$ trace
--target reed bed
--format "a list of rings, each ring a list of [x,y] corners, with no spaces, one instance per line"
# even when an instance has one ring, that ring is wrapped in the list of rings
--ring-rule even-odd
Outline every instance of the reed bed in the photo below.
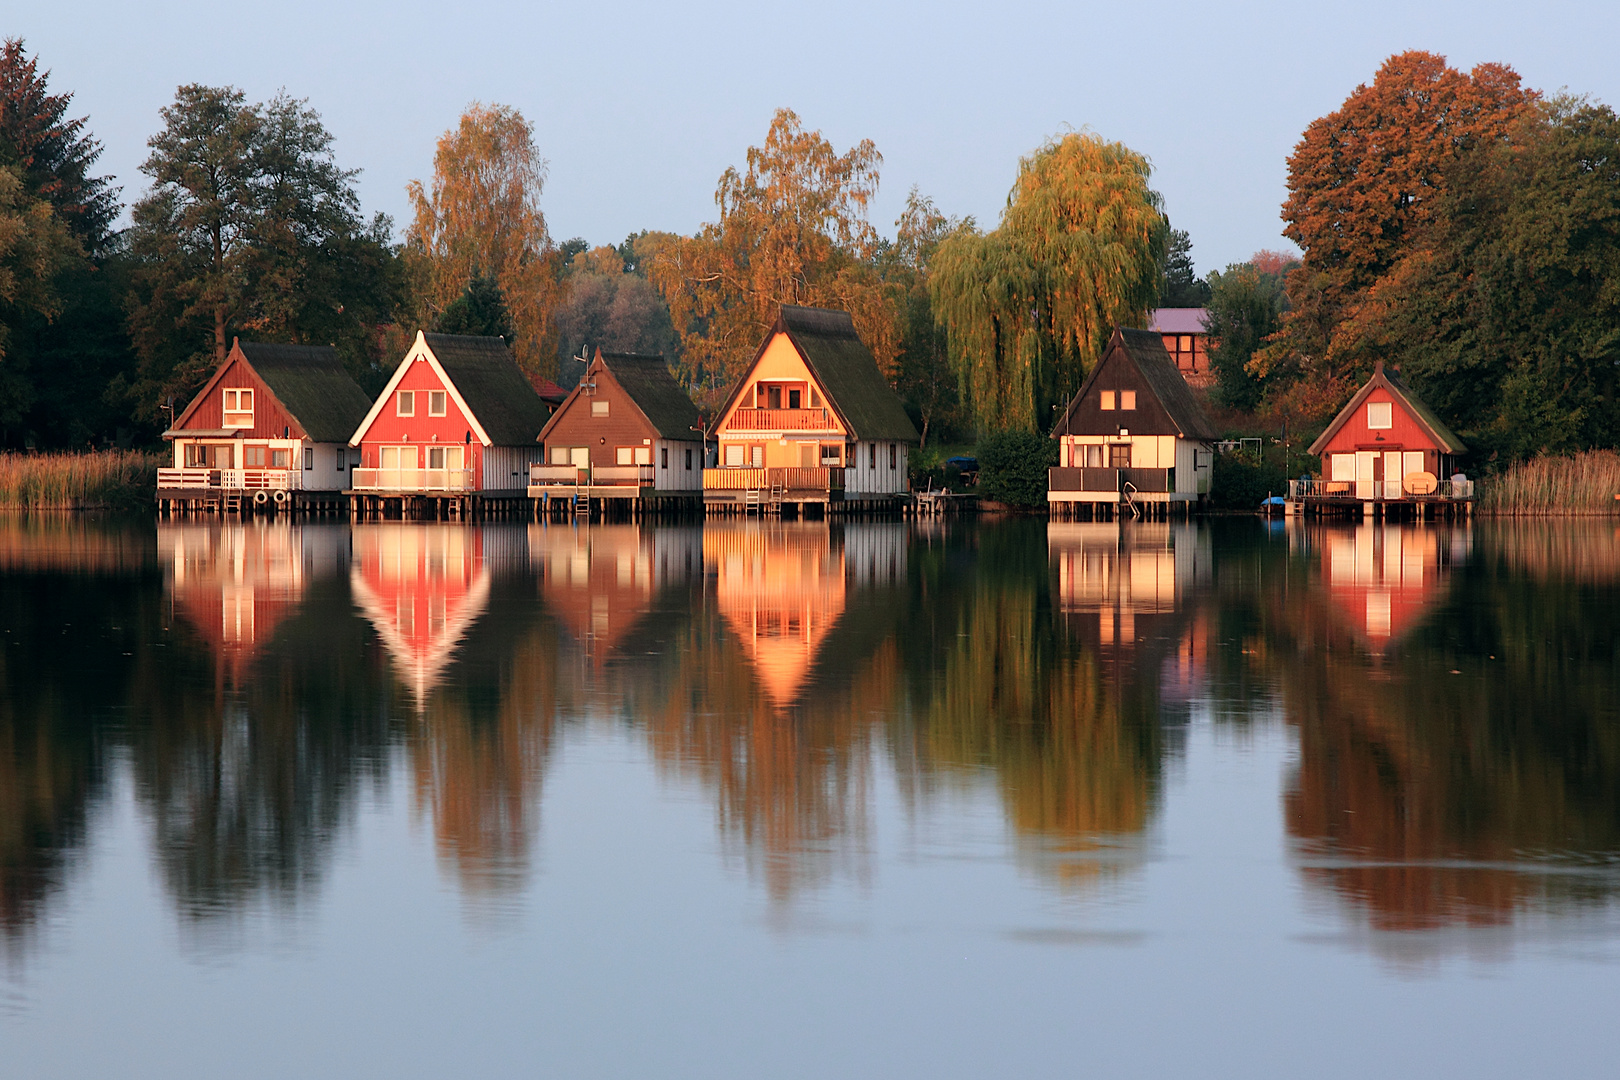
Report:
[[[1620,454],[1610,450],[1596,450],[1568,456],[1543,456],[1519,464],[1481,482],[1477,509],[1483,513],[1504,516],[1576,515],[1615,514],[1620,508],[1615,496],[1620,492]]]
[[[123,508],[149,504],[154,496],[160,456],[142,451],[113,450],[87,453],[0,454],[0,510],[62,510]]]

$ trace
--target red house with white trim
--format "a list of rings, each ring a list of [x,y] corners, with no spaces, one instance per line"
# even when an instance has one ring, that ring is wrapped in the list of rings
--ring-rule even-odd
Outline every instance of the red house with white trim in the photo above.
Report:
[[[502,338],[421,333],[349,441],[360,450],[360,464],[353,471],[353,492],[363,495],[442,494],[525,495],[530,463],[541,460],[542,449],[536,440],[551,411],[517,365]]]
[[[1450,483],[1455,458],[1467,452],[1465,445],[1397,375],[1378,362],[1373,375],[1312,444],[1308,453],[1322,456],[1322,480],[1311,485],[1306,497],[1367,502],[1471,497],[1471,489],[1465,481],[1460,488]]]

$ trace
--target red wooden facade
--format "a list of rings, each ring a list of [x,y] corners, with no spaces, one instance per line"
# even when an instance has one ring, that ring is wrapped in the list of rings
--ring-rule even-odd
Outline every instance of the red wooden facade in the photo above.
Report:
[[[381,447],[412,447],[418,458],[416,468],[427,469],[425,447],[464,447],[462,468],[481,476],[483,464],[483,444],[474,434],[470,417],[461,407],[441,372],[422,355],[414,356],[396,383],[386,391],[380,409],[358,438],[362,468],[381,468]],[[443,415],[431,415],[434,393],[443,394]],[[410,415],[400,415],[402,394],[410,396]]]
[[[1392,371],[1386,371],[1380,362],[1371,377],[1308,450],[1322,457],[1323,493],[1328,496],[1368,500],[1399,499],[1415,495],[1427,495],[1453,473],[1455,457],[1467,451],[1461,442]]]
[[[173,429],[178,436],[194,431],[218,431],[226,428],[224,412],[224,391],[246,389],[252,390],[250,427],[233,427],[232,438],[262,440],[306,437],[306,432],[244,358],[238,346],[232,350],[214,378],[174,422]],[[233,420],[242,413],[233,413]]]

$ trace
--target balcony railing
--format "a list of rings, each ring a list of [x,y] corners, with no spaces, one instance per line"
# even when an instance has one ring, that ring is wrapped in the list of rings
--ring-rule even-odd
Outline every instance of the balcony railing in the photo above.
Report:
[[[1372,480],[1350,481],[1338,481],[1313,478],[1308,480],[1295,479],[1289,480],[1289,498],[1296,501],[1307,498],[1334,498],[1368,500],[1381,498],[1386,500],[1417,499],[1451,501],[1464,501],[1474,498],[1474,482],[1470,480],[1437,480],[1433,491],[1407,491],[1395,484]]]
[[[749,431],[828,431],[835,430],[829,409],[823,408],[796,409],[740,408],[733,413],[726,430]]]
[[[1173,469],[1084,467],[1054,467],[1049,470],[1049,491],[1103,492],[1122,491],[1124,484],[1129,483],[1140,493],[1168,493],[1174,491]]]
[[[195,467],[191,468],[170,468],[158,470],[158,487],[176,489],[265,490],[295,490],[301,487],[301,473],[293,470],[273,469],[211,469]]]
[[[619,466],[594,466],[590,472],[590,482],[594,485],[613,485],[644,486],[654,483],[655,473],[653,465],[641,465]]]
[[[583,486],[589,483],[587,469],[572,465],[555,465],[531,464],[529,468],[529,486]]]
[[[842,491],[844,487],[844,469],[840,467],[821,467],[721,468],[706,468],[703,472],[703,483],[706,490],[729,491],[765,490],[779,488],[785,491]]]
[[[475,470],[380,468],[357,468],[352,469],[352,485],[355,490],[418,491],[470,491],[476,489]]]

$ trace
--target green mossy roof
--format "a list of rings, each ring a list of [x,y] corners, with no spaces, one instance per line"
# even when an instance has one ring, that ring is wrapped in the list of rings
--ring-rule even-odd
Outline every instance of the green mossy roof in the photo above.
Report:
[[[671,374],[663,357],[633,354],[600,352],[599,357],[608,370],[662,438],[671,440],[702,441],[701,431],[702,421],[699,411]]]
[[[849,426],[851,435],[858,440],[918,442],[920,437],[897,394],[889,386],[869,349],[858,337],[851,317],[847,312],[783,304],[777,328],[786,331],[807,362],[835,410]]]
[[[502,338],[426,333],[424,340],[493,444],[509,446],[533,444],[549,418],[550,411],[518,366]]]
[[[323,443],[346,443],[373,403],[346,370],[335,349],[329,346],[315,346],[238,342],[238,346],[249,364],[312,441]]]

